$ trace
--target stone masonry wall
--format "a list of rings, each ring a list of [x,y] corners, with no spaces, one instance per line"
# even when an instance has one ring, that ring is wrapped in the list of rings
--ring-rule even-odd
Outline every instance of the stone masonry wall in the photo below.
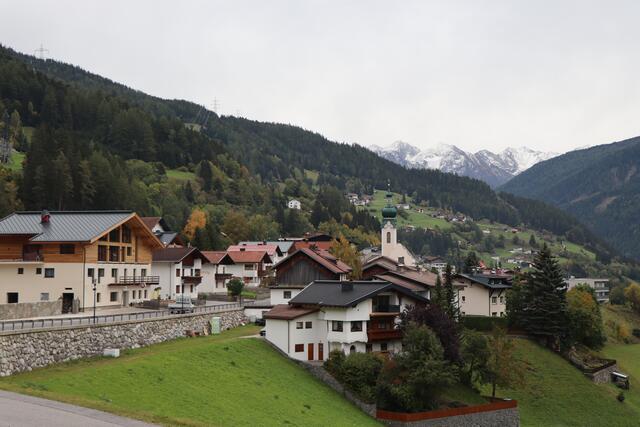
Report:
[[[172,316],[167,318],[120,322],[105,325],[64,327],[35,331],[7,332],[0,335],[0,376],[6,376],[56,363],[103,354],[104,348],[113,348],[124,349],[137,348],[185,336],[185,330],[202,331],[209,328],[209,322],[212,317],[221,317],[221,329],[225,330],[245,324],[247,320],[242,310],[234,310],[226,312]]]
[[[598,384],[602,384],[611,382],[611,373],[618,370],[617,363],[610,366],[600,370],[593,373],[585,374],[588,377],[594,382]]]

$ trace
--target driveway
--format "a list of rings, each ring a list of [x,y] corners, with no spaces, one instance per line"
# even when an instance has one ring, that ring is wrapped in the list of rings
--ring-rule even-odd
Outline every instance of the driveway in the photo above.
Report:
[[[131,427],[150,427],[154,425],[99,411],[58,402],[4,391],[0,391],[0,427],[112,427],[116,426]]]

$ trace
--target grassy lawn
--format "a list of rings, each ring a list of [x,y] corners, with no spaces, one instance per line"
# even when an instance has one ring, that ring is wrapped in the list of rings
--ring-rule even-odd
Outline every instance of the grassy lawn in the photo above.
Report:
[[[186,171],[182,171],[175,169],[167,169],[166,172],[167,177],[171,179],[182,180],[182,181],[189,180],[194,180],[197,178],[196,177],[195,173]]]
[[[615,399],[619,391],[611,385],[595,385],[580,372],[559,356],[527,340],[517,340],[518,355],[527,362],[526,384],[517,390],[506,390],[498,388],[498,395],[518,400],[521,422],[522,427],[555,426],[637,426],[640,418],[640,410],[632,404],[620,403]],[[484,391],[488,393],[490,389],[486,387]]]
[[[97,358],[72,362],[6,378],[0,379],[0,388],[94,408],[165,425],[206,426],[324,426],[329,425],[352,426],[379,425],[358,409],[297,365],[283,357],[262,340],[252,338],[244,339],[238,337],[257,333],[259,327],[249,326],[228,331],[216,336],[177,340],[126,352],[118,359]]]
[[[18,172],[22,170],[23,166],[23,162],[25,158],[25,153],[20,152],[13,150],[11,156],[10,162],[7,165],[8,169],[14,172]]]
[[[629,307],[617,305],[606,304],[601,306],[601,311],[608,345],[635,343],[640,343],[640,339],[632,335],[632,329],[640,329],[640,317]],[[619,337],[619,329],[626,331],[627,337]]]
[[[624,373],[630,375],[630,390],[624,392],[626,399],[624,404],[633,407],[640,415],[640,344],[634,344],[626,345],[608,345],[602,352],[604,356],[617,360],[619,369]],[[620,391],[614,386],[610,386],[617,392]]]

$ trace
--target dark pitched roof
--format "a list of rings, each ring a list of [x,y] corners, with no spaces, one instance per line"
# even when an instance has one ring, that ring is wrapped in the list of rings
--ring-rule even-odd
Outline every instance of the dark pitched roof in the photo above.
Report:
[[[259,251],[247,250],[245,251],[228,251],[227,253],[234,263],[258,263],[260,262],[271,263],[271,259],[266,251],[263,250]]]
[[[348,281],[316,280],[303,289],[300,293],[290,300],[290,304],[312,305],[340,307],[347,307],[355,305],[364,300],[372,297],[384,291],[396,291],[421,302],[427,302],[429,300],[404,287],[385,281]]]
[[[263,314],[263,317],[267,319],[290,320],[309,314],[313,313],[319,310],[318,308],[313,308],[295,307],[284,304],[285,305],[278,305],[274,306],[271,310]]]
[[[141,217],[142,222],[147,226],[150,230],[158,224],[162,218],[160,217]]]
[[[379,266],[388,270],[396,270],[399,266],[397,262],[392,259],[385,256],[380,255],[376,255],[376,256],[367,260],[363,266],[363,271],[364,271],[374,266]]]
[[[352,271],[351,267],[335,257],[327,251],[321,250],[315,250],[307,248],[301,248],[278,263],[275,267],[276,269],[290,262],[295,256],[304,255],[335,274],[346,274]]]
[[[463,278],[479,284],[491,289],[507,289],[512,287],[510,277],[506,276],[492,275],[477,275],[457,274],[454,276]]]
[[[172,247],[160,249],[153,251],[153,262],[180,262],[188,256],[193,254],[202,258],[207,259],[200,252],[197,248],[193,247]]]
[[[206,257],[210,263],[215,264],[220,264],[229,265],[234,263],[230,256],[228,255],[226,251],[201,251],[202,255]]]
[[[262,245],[266,244],[271,245],[278,245],[279,248],[282,254],[286,254],[290,249],[293,245],[294,241],[242,241],[237,244],[240,245]]]
[[[416,283],[410,280],[408,280],[400,276],[397,276],[384,273],[386,274],[377,275],[373,278],[380,280],[389,282],[406,288],[414,292],[418,292],[425,291],[428,287]]]
[[[29,239],[34,242],[91,242],[119,224],[123,223],[134,217],[139,218],[133,211],[51,211],[49,222],[45,224],[41,223],[41,211],[20,211],[11,214],[0,220],[0,235],[24,235],[33,236]],[[154,235],[148,229],[148,235]]]

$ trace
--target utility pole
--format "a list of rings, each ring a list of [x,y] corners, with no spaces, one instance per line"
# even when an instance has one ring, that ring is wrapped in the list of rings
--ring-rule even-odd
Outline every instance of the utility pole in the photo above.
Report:
[[[213,111],[219,116],[218,111],[221,106],[221,104],[216,97],[215,99],[214,97],[213,104]]]
[[[49,50],[44,48],[42,42],[40,46],[40,47],[34,51],[36,57],[37,57],[42,60],[45,60],[45,53],[49,54]]]

